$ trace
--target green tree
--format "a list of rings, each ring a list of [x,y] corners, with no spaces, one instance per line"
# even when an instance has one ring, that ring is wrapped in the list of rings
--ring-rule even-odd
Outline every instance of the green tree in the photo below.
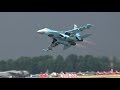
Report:
[[[73,72],[77,71],[77,70],[76,66],[78,61],[78,56],[73,54],[69,55],[68,55],[65,60],[66,66],[65,71],[69,72]]]
[[[58,55],[54,63],[54,70],[55,72],[59,72],[63,71],[65,66],[64,62],[64,58],[60,55]]]
[[[113,65],[113,69],[116,70],[120,71],[120,62],[117,57],[114,56],[112,60]]]
[[[12,59],[8,59],[6,62],[6,70],[14,70],[14,60]]]
[[[7,70],[6,61],[2,60],[0,62],[0,71],[6,71]]]

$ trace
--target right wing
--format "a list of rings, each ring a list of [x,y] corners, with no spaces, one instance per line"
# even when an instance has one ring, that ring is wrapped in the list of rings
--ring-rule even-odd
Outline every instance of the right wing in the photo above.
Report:
[[[82,35],[79,37],[84,38],[88,37],[93,34],[84,34],[86,35]]]
[[[89,29],[94,26],[90,24],[87,24],[87,25],[79,28],[80,31],[83,31],[85,29]]]

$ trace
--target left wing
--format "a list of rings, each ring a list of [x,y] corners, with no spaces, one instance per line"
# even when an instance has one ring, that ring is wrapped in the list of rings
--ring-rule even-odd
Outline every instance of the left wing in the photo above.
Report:
[[[45,51],[53,50],[51,49],[54,47],[55,47],[61,43],[58,43],[56,39],[54,37],[53,40],[49,47],[46,49],[42,49]]]

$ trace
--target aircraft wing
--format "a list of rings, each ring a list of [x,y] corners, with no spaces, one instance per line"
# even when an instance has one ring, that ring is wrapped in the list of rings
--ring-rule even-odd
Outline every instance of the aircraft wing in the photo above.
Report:
[[[57,32],[53,32],[48,35],[50,37],[53,39],[60,39],[65,37],[69,37],[70,36],[63,34],[66,32],[62,31],[55,31]]]
[[[79,27],[78,29],[76,25],[74,25],[74,29],[66,31],[65,30],[65,34],[70,35],[75,35],[76,33],[80,33],[80,31],[82,31],[86,29],[89,29],[94,26],[90,24],[85,25],[87,26]]]
[[[45,51],[53,50],[51,49],[54,47],[55,47],[61,43],[58,43],[56,39],[53,38],[53,40],[49,47],[46,49],[42,49]]]

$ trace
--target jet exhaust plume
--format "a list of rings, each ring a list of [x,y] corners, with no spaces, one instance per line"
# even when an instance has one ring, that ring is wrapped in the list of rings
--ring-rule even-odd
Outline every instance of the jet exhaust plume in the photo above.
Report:
[[[96,45],[94,42],[86,40],[83,40],[83,42],[93,45]]]
[[[77,43],[76,46],[80,48],[86,48],[86,47],[82,45]]]

